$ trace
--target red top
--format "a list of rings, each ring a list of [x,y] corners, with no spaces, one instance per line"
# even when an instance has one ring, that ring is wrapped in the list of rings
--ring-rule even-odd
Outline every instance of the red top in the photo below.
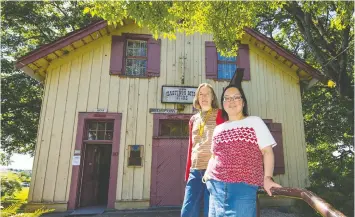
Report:
[[[263,158],[261,150],[269,146],[275,146],[276,142],[265,124],[260,117],[253,116],[249,116],[241,120],[221,124],[215,128],[212,141],[211,148],[214,157],[210,159],[207,170],[208,171],[206,175],[210,178],[219,181],[234,183],[243,182],[252,185],[263,186]]]
[[[192,136],[193,120],[190,120],[189,123],[189,142],[187,158],[185,174],[185,181],[189,180],[188,179],[191,165],[191,156],[193,144],[192,143]],[[225,121],[222,116],[222,110],[219,109],[217,113],[216,120],[216,125],[218,125],[225,122]]]

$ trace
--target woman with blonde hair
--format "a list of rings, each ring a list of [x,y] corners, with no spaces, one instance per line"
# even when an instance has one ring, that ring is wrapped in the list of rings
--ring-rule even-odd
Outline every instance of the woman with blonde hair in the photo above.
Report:
[[[208,162],[211,156],[211,151],[210,153],[212,136],[215,126],[223,122],[221,110],[219,109],[217,97],[211,85],[206,83],[201,83],[196,91],[193,103],[193,107],[199,111],[199,112],[192,116],[189,122],[189,144],[186,169],[185,178],[187,182],[185,190],[185,195],[180,217],[198,217],[200,213],[200,205],[204,202],[204,216],[208,216],[209,193],[206,188],[206,186],[202,181]]]

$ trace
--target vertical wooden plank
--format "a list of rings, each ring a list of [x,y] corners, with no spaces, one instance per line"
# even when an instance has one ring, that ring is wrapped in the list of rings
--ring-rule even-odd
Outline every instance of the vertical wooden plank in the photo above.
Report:
[[[143,155],[145,158],[145,152],[147,148],[146,139],[146,135],[147,125],[146,118],[148,114],[148,87],[148,81],[152,79],[140,79],[138,84],[139,88],[138,97],[137,115],[136,114],[137,119],[135,128],[136,130],[135,144],[143,145]],[[147,166],[143,163],[143,167],[137,167],[134,169],[133,192],[133,199],[143,199],[144,174],[144,168]],[[143,162],[146,160],[143,158]]]
[[[275,96],[277,89],[274,85],[275,85],[275,79],[274,64],[270,62],[268,62],[267,67],[268,74],[267,79],[267,96],[270,101],[269,102],[269,107],[267,116],[271,118],[276,122],[277,113],[275,112],[276,108],[275,109],[276,101]]]
[[[87,110],[89,98],[89,92],[90,88],[91,80],[95,78],[95,76],[94,75],[92,79],[92,71],[93,67],[92,67],[94,55],[94,51],[93,48],[90,52],[83,54],[83,57],[81,67],[81,75],[80,79],[79,86],[77,101],[77,109],[75,113],[89,111]],[[76,126],[74,126],[74,129],[76,129]]]
[[[63,128],[59,157],[59,163],[56,175],[56,180],[54,196],[54,201],[66,201],[66,194],[68,186],[68,182],[69,176],[68,169],[70,165],[71,155],[70,156],[71,151],[73,134],[73,129],[75,120],[79,83],[81,71],[82,55],[81,55],[74,59],[71,65],[69,83],[65,109],[65,114]]]
[[[176,40],[169,40],[167,44],[167,55],[165,61],[167,61],[166,73],[165,80],[162,80],[163,84],[170,85],[175,85],[175,81],[178,73],[182,73],[181,72],[179,68],[181,66],[179,61],[177,61],[178,56],[177,51],[178,43],[180,46],[181,38],[180,40],[181,36],[178,32],[176,35]],[[174,109],[176,105],[169,103],[165,103],[165,105],[164,105],[166,109]]]
[[[59,74],[60,69],[58,67],[49,73],[53,73],[51,76],[50,87],[46,112],[44,126],[43,135],[41,143],[41,148],[37,170],[36,178],[36,182],[34,187],[33,200],[35,202],[39,202],[43,201],[43,192],[45,176],[50,144],[51,133],[53,125],[54,113],[56,105],[57,89],[58,88]]]
[[[194,70],[193,66],[194,62],[193,56],[194,58],[193,51],[193,42],[194,35],[188,35],[190,36],[186,36],[186,46],[185,50],[187,61],[186,60],[186,65],[184,77],[184,85],[188,86],[192,86],[194,77]],[[191,112],[192,110],[192,108],[191,104],[186,104],[185,107],[184,112]]]
[[[69,160],[67,169],[68,171],[68,176],[66,194],[66,201],[70,200],[69,199],[70,186],[71,182],[72,168],[71,164],[75,146],[77,129],[78,117],[78,113],[87,111],[87,107],[89,95],[89,92],[91,77],[93,58],[94,54],[94,50],[93,49],[88,52],[84,54],[83,55],[81,66],[80,74],[80,78],[78,87],[77,98],[76,109],[74,115],[74,121],[73,128],[71,128],[73,135],[71,139],[71,146]]]
[[[191,71],[192,79],[190,83],[188,83],[192,86],[197,86],[198,84],[198,77],[201,72],[200,69],[200,54],[202,49],[201,44],[202,43],[201,34],[197,33],[195,33],[192,38],[192,44],[191,61]]]
[[[56,176],[59,158],[60,148],[62,136],[64,119],[67,94],[68,94],[68,87],[70,72],[71,63],[67,63],[62,65],[60,69],[56,102],[56,105],[54,113],[54,118],[50,141],[49,144],[49,151],[48,158],[46,166],[46,173],[44,182],[43,199],[45,201],[53,201],[54,197],[54,192],[56,181]]]
[[[187,59],[184,58],[187,58],[185,51],[187,45],[186,44],[186,38],[185,34],[179,34],[179,36],[175,42],[175,56],[176,62],[180,63],[178,65],[177,71],[174,74],[175,78],[174,83],[174,85],[181,85],[181,79],[183,75],[184,75],[186,71],[186,67]]]
[[[107,108],[108,106],[109,95],[110,85],[110,76],[109,72],[110,60],[110,56],[111,40],[108,42],[103,44],[102,62],[101,67],[100,86],[100,90],[98,102],[98,108]]]
[[[41,143],[44,129],[45,129],[44,123],[46,116],[47,105],[49,92],[50,88],[51,77],[52,73],[47,71],[46,76],[45,83],[45,87],[42,98],[42,102],[40,116],[40,122],[38,127],[37,136],[36,147],[34,159],[32,172],[30,186],[28,198],[28,202],[31,202],[33,199],[33,194],[36,181],[36,177],[39,159],[40,154],[41,150]]]
[[[118,112],[118,107],[119,91],[120,81],[120,77],[116,76],[109,76],[109,87],[108,106],[108,111],[111,112]],[[105,55],[107,55],[107,59],[111,60],[111,52],[110,47],[108,47],[109,49],[107,52],[105,49]],[[112,38],[110,38],[108,44],[108,46],[110,46],[112,42]],[[121,142],[121,147],[123,146]]]
[[[300,141],[300,145],[302,148],[303,157],[304,165],[304,182],[301,183],[300,187],[305,188],[305,187],[309,187],[309,178],[308,161],[306,147],[305,131],[304,126],[303,110],[302,108],[301,93],[299,88],[297,92],[298,105],[298,109],[299,115],[298,114],[299,119],[299,123],[300,137],[299,136]]]
[[[122,124],[121,129],[120,148],[119,153],[118,174],[118,178],[116,197],[117,200],[122,200],[123,190],[124,167],[126,170],[126,160],[127,156],[126,152],[127,146],[126,137],[126,133],[128,118],[128,106],[129,94],[130,90],[129,89],[130,85],[131,79],[125,78],[121,79],[120,77],[119,93],[118,106],[117,108],[118,112],[122,113]]]
[[[96,47],[95,46],[93,53],[92,67],[90,85],[88,101],[87,110],[88,112],[92,112],[94,109],[98,107],[99,94],[100,90],[101,74],[102,61],[103,57],[102,52],[103,54],[103,45],[101,44]]]
[[[287,153],[288,146],[286,136],[287,138],[286,127],[286,115],[285,113],[286,109],[285,104],[284,91],[282,83],[282,73],[278,67],[275,67],[275,87],[277,87],[276,92],[276,98],[277,96],[276,103],[276,112],[278,113],[279,121],[282,125],[283,135],[283,150],[284,156],[285,170],[285,174],[280,176],[280,184],[283,186],[289,186],[290,174],[290,168],[288,164],[293,163],[288,160],[288,151]]]
[[[144,172],[143,193],[143,199],[150,199],[151,174],[152,173],[151,169],[152,161],[152,144],[153,138],[152,140],[153,132],[153,115],[149,112],[149,108],[156,108],[157,106],[157,100],[156,96],[159,91],[157,87],[157,83],[158,79],[154,78],[155,79],[149,79],[148,86],[148,98],[147,96],[148,102],[147,101],[148,107],[148,109],[146,117],[146,132],[145,145]]]
[[[251,82],[249,81],[243,81],[242,83],[242,87],[246,96],[248,103],[248,111],[249,115],[252,115],[250,105],[251,107],[251,102],[253,97],[252,97],[251,84],[250,86]],[[219,88],[222,89],[220,91],[219,100],[220,98],[223,90],[223,88]]]
[[[186,37],[185,44],[186,44],[185,51],[186,58],[187,58],[185,62],[185,68],[184,81],[184,85],[188,86],[192,86],[194,74],[195,73],[193,69],[194,60],[193,57],[194,57],[193,53],[193,49],[194,35],[190,35],[188,36],[184,36]]]
[[[159,89],[156,96],[159,100],[157,104],[157,107],[160,108],[165,108],[165,103],[161,103],[161,89],[163,85],[167,85],[166,80],[167,75],[169,74],[170,76],[173,66],[174,62],[169,61],[168,56],[170,55],[167,53],[171,52],[170,53],[172,52],[168,50],[168,45],[171,43],[170,40],[166,39],[162,39],[161,44],[162,48],[161,49],[161,73],[159,77],[158,78],[158,86],[157,88]]]
[[[266,90],[265,90],[269,103],[268,101],[267,118],[273,119],[271,120],[276,123],[281,123],[277,119],[278,113],[276,113],[277,100],[276,97],[277,91],[278,91],[275,85],[276,73],[274,68],[274,64],[271,62],[267,62],[266,68],[267,76],[265,77],[266,83]],[[278,175],[274,177],[276,183],[281,183],[281,179],[279,175]]]
[[[210,41],[208,36],[204,34],[204,35],[201,36],[201,45],[200,45],[202,49],[201,48],[200,58],[200,62],[201,74],[199,74],[198,79],[198,84],[200,84],[204,82],[202,81],[206,81],[206,77],[205,56],[205,41]]]
[[[300,150],[298,140],[299,136],[297,133],[297,126],[296,121],[297,123],[297,117],[295,116],[296,112],[295,109],[296,105],[295,104],[294,93],[293,91],[295,86],[292,77],[287,74],[284,75],[287,77],[288,82],[289,94],[290,97],[288,102],[291,107],[290,108],[291,114],[295,114],[291,116],[291,121],[290,125],[291,127],[291,131],[293,138],[292,142],[293,156],[294,162],[298,162],[294,165],[296,165],[296,170],[294,174],[292,175],[296,177],[295,182],[295,187],[299,187],[299,182],[300,178],[302,178],[300,175],[302,160],[301,161]],[[300,160],[295,160],[298,159]]]
[[[250,80],[251,86],[250,97],[248,98],[250,102],[249,109],[252,115],[260,116],[260,114],[258,108],[259,108],[258,93],[259,88],[258,87],[258,80],[260,76],[260,72],[258,63],[259,61],[259,56],[258,54],[254,52],[250,52],[251,56],[250,58],[251,64],[250,63],[251,70],[254,74],[254,77],[252,74],[251,78],[251,82]]]
[[[299,141],[300,136],[298,126],[298,122],[300,117],[297,116],[297,113],[296,108],[298,107],[296,103],[297,103],[297,100],[295,94],[295,88],[297,88],[297,85],[295,79],[290,76],[288,76],[291,99],[292,103],[291,113],[295,115],[292,115],[292,125],[293,123],[292,129],[293,137],[293,141],[294,159],[299,159],[296,164],[297,172],[295,175],[297,176],[297,180],[296,187],[299,187],[300,180],[303,180],[302,174],[303,168],[303,160],[302,147],[300,147],[300,139]]]
[[[128,157],[129,153],[128,146],[130,145],[134,145],[135,142],[136,132],[137,111],[138,101],[137,102],[139,87],[139,78],[131,79],[129,87],[128,100],[127,122],[126,135],[126,147],[125,151],[126,155],[124,161],[123,179],[123,183],[122,200],[130,200],[133,198],[133,194],[134,172],[134,168],[128,166]]]
[[[297,177],[295,177],[297,174],[297,165],[293,162],[298,160],[294,158],[294,155],[293,144],[294,138],[292,126],[292,120],[291,115],[285,115],[285,133],[286,141],[284,147],[288,146],[287,147],[286,152],[287,150],[287,159],[290,163],[288,164],[289,168],[289,183],[290,187],[296,187],[298,181]],[[286,74],[282,71],[282,83],[284,95],[285,108],[284,112],[287,111],[291,111],[292,104],[290,101],[289,87],[288,86]]]
[[[119,91],[120,81],[119,77],[115,76],[111,76],[109,81],[110,85],[109,95],[108,106],[108,111],[111,112],[117,112],[118,110]]]
[[[299,97],[297,93],[298,92],[300,92],[299,83],[299,81],[294,78],[290,76],[289,76],[291,92],[292,96],[293,106],[292,111],[294,115],[292,116],[293,118],[293,123],[294,143],[294,147],[293,147],[296,151],[296,158],[299,159],[297,166],[297,174],[298,180],[297,187],[300,187],[304,185],[305,181],[305,175],[306,163],[307,163],[305,155],[306,155],[306,151],[302,145],[303,145],[301,138],[300,122],[304,119],[303,118],[301,114],[302,109],[300,104],[301,104]]]
[[[260,60],[258,63],[260,72],[258,78],[257,77],[258,85],[258,100],[260,104],[259,105],[259,110],[257,115],[263,118],[267,118],[266,111],[267,111],[267,107],[265,85],[265,76],[267,76],[265,70],[266,61],[264,58],[260,58]]]

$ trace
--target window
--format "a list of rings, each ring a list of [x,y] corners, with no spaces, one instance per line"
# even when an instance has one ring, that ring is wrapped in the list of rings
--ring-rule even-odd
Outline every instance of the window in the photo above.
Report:
[[[160,120],[160,127],[159,136],[170,137],[188,137],[189,135],[189,125],[188,120]]]
[[[153,39],[151,35],[139,34],[130,34],[124,33],[120,36],[116,35],[112,36],[111,52],[110,67],[110,74],[113,75],[136,77],[142,78],[149,77],[160,77],[161,51],[161,43],[160,39],[157,40]]]
[[[142,163],[143,150],[143,146],[141,145],[129,145],[129,153],[128,166],[143,166]]]
[[[249,48],[248,44],[238,44],[238,51],[237,56],[233,57],[222,57],[217,51],[215,43],[211,41],[205,41],[205,73],[206,79],[221,80],[223,81],[232,79],[237,68],[244,70],[243,80],[250,80],[250,67]]]
[[[135,76],[143,76],[146,74],[147,64],[147,41],[137,40],[127,40],[126,51],[126,62],[125,69],[126,75]]]
[[[228,80],[232,79],[235,72],[237,68],[237,59],[234,55],[234,57],[225,57],[220,55],[222,54],[218,53],[218,63],[217,61],[218,67],[218,79],[228,79]]]
[[[86,140],[112,140],[113,138],[113,122],[111,121],[91,121],[87,122],[87,133]]]

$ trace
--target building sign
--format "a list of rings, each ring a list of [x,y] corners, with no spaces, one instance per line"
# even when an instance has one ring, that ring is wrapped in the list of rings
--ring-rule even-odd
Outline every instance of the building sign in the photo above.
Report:
[[[94,109],[94,112],[107,112],[108,111],[107,108],[98,108]]]
[[[72,164],[73,166],[77,166],[80,165],[80,155],[74,155],[72,160]]]
[[[176,103],[191,104],[194,102],[193,101],[197,87],[193,87],[175,86],[162,86],[161,102],[164,103]]]
[[[162,113],[169,114],[173,114],[177,113],[177,109],[162,109],[154,108],[150,108],[149,111],[151,113]]]

